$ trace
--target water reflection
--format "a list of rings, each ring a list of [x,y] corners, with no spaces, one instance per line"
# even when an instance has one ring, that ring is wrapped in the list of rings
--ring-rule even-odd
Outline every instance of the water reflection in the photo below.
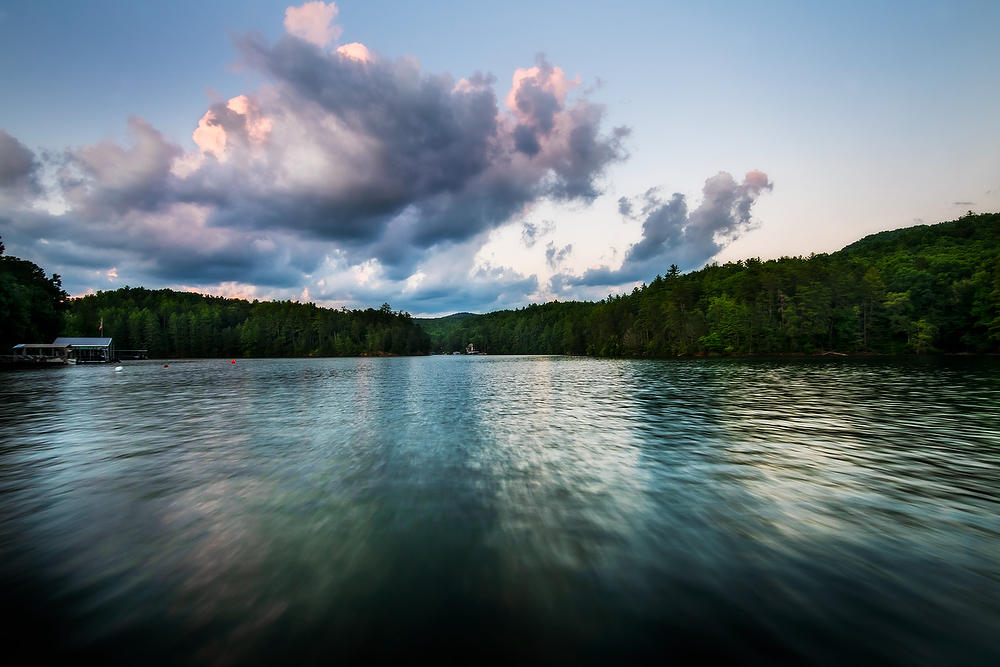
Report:
[[[988,406],[998,398],[996,374],[961,361],[947,367],[850,360],[827,363],[746,361],[696,365],[691,390],[709,385],[702,374],[725,380],[713,388],[709,424],[721,430],[715,437],[703,432],[697,440],[707,444],[702,466],[689,468],[689,476],[714,490],[695,494],[697,507],[712,517],[698,529],[703,564],[717,552],[724,569],[710,577],[731,590],[748,589],[734,600],[757,599],[746,615],[771,616],[811,632],[811,640],[800,644],[781,633],[780,640],[800,656],[811,656],[820,644],[857,658],[887,662],[919,661],[929,656],[986,656],[971,647],[988,645],[997,628],[997,605],[981,593],[996,588],[996,550],[1000,535],[995,496],[1000,438],[996,413]],[[638,383],[652,388],[651,395],[669,395],[683,370],[664,383],[655,365],[635,368],[648,371]],[[644,401],[651,415],[681,412],[663,398]],[[692,415],[688,420],[700,423],[706,415]]]
[[[432,652],[469,658],[606,660],[643,657],[719,658],[744,662],[865,660],[899,664],[994,661],[1000,608],[998,492],[1000,488],[1000,377],[996,361],[789,360],[633,362],[546,357],[214,361],[129,364],[123,374],[95,366],[4,374],[0,402],[0,584],[26,612],[15,636],[37,627],[52,628],[57,639],[34,647],[126,661],[228,664],[285,659],[312,662],[398,652]]]

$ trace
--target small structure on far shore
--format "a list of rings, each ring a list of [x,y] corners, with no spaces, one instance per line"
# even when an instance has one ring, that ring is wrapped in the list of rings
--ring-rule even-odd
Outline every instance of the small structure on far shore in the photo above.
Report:
[[[50,344],[30,343],[23,343],[13,346],[12,362],[19,365],[43,365],[58,364],[65,365],[71,363],[71,346],[57,343]]]
[[[75,337],[60,337],[55,339],[54,345],[70,346],[70,356],[78,363],[108,363],[117,360],[114,350],[113,339],[109,337],[105,338]]]
[[[465,351],[465,354],[472,355],[477,355],[482,353],[480,351],[476,350],[473,343],[469,343]]]

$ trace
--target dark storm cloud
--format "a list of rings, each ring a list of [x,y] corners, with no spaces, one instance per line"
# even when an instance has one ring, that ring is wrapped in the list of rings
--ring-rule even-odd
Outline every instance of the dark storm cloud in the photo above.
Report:
[[[13,193],[20,191],[34,192],[38,190],[37,173],[40,165],[34,153],[15,138],[0,128],[0,191],[7,191]]]
[[[336,237],[344,215],[384,215],[436,193],[458,190],[491,165],[492,140],[496,134],[496,99],[488,86],[453,92],[454,82],[449,76],[424,76],[415,64],[407,60],[363,62],[326,52],[297,38],[286,36],[270,47],[251,37],[239,43],[247,62],[268,74],[281,89],[281,103],[285,111],[301,107],[311,113],[299,114],[298,120],[312,124],[311,134],[332,159],[357,158],[366,176],[361,196],[347,197],[335,190],[327,202],[334,215],[327,216],[324,224],[317,224],[317,231]],[[342,156],[336,144],[346,136],[356,142],[367,142],[370,148],[364,156]],[[331,121],[345,131],[334,135],[323,125]]]
[[[626,252],[625,263],[643,263],[658,256],[671,249],[680,249],[688,222],[688,212],[685,197],[677,192],[667,201],[658,203],[647,216],[643,223],[641,239]]]
[[[236,281],[279,287],[299,286],[305,275],[316,269],[324,259],[324,249],[292,237],[274,237],[220,230],[181,231],[195,222],[184,218],[198,215],[196,211],[174,210],[159,216],[127,216],[102,222],[85,221],[70,214],[55,216],[37,212],[20,211],[14,215],[0,217],[0,228],[6,241],[16,249],[19,256],[62,274],[66,285],[87,284],[87,276],[102,274],[113,267],[123,276],[176,284],[207,284]],[[91,243],[72,234],[66,234],[68,229],[84,230],[100,241]]]
[[[702,203],[689,214],[685,196],[677,192],[664,202],[653,188],[637,198],[644,216],[641,239],[627,250],[622,266],[617,269],[602,267],[588,270],[580,277],[558,274],[551,283],[554,290],[579,285],[613,285],[649,279],[673,263],[684,269],[695,268],[707,261],[750,226],[752,205],[763,191],[772,189],[773,185],[763,172],[751,171],[740,184],[726,171],[705,180]],[[623,199],[619,203],[619,211],[631,218],[637,202]]]
[[[170,243],[166,238],[158,248],[148,247],[137,253],[144,273],[170,283],[208,284],[237,281],[252,284],[286,288],[301,285],[306,275],[313,271],[323,262],[325,252],[313,244],[304,243],[292,238],[281,239],[280,244],[249,236],[234,235],[228,238],[200,246],[183,243]],[[137,252],[134,246],[120,248],[124,252]]]
[[[536,57],[537,72],[533,75],[524,79],[514,92],[514,99],[517,110],[525,117],[531,120],[530,125],[520,125],[531,129],[535,132],[546,135],[551,132],[555,124],[555,117],[561,106],[557,91],[547,88],[544,83],[550,80],[556,75],[555,69],[542,54]]]
[[[277,116],[292,116],[309,127],[311,140],[324,149],[330,166],[342,166],[364,176],[349,189],[333,187],[312,198],[291,191],[298,210],[281,212],[287,223],[328,239],[375,243],[385,234],[391,220],[404,212],[412,213],[402,237],[397,234],[393,241],[417,252],[443,242],[459,242],[504,223],[525,205],[544,197],[590,200],[600,193],[596,182],[608,165],[625,157],[621,142],[628,132],[621,127],[602,135],[603,108],[580,98],[570,104],[565,98],[566,84],[561,72],[540,57],[532,75],[520,78],[511,94],[516,108],[502,112],[488,78],[479,74],[457,83],[448,75],[425,75],[411,59],[360,61],[326,51],[287,35],[271,47],[254,37],[239,43],[246,62],[266,73],[280,89],[278,109],[263,109]],[[343,144],[367,146],[365,154],[344,155]],[[264,209],[259,216],[249,216],[250,224],[265,219],[272,226],[274,216]],[[378,259],[391,262],[398,253],[388,253]]]
[[[603,172],[605,166],[623,157],[622,141],[630,135],[630,129],[623,127],[613,128],[610,139],[599,136],[600,120],[604,109],[592,106],[573,109],[570,113],[575,125],[570,132],[567,149],[560,157],[553,169],[559,177],[553,185],[552,194],[561,199],[582,199],[591,201],[600,195],[601,191],[596,187],[595,175]]]
[[[59,183],[64,195],[77,214],[92,219],[97,219],[134,210],[154,210],[176,199],[171,191],[171,164],[183,153],[180,147],[165,140],[162,134],[141,118],[131,117],[127,124],[132,146],[124,148],[110,141],[67,151],[59,175]]]
[[[514,128],[514,142],[516,150],[525,154],[533,158],[541,149],[541,145],[537,138],[534,130],[527,126],[519,124]]]
[[[514,129],[515,149],[532,158],[541,151],[540,137],[549,135],[554,128],[556,116],[561,106],[558,96],[558,91],[544,86],[544,82],[551,80],[556,74],[555,68],[540,54],[536,59],[536,72],[533,76],[525,77],[513,92],[514,105],[522,120]]]

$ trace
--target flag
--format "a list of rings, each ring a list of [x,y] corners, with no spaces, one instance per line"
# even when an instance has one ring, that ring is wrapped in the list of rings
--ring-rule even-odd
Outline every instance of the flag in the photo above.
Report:
[[[103,318],[101,318],[99,326],[99,333],[102,333],[103,329]]]

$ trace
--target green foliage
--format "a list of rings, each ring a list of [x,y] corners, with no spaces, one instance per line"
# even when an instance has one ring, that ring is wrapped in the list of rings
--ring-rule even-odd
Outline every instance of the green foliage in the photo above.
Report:
[[[408,313],[394,311],[385,303],[377,310],[336,310],[290,301],[263,302],[208,296],[191,293],[126,287],[73,300],[66,321],[65,334],[75,336],[98,336],[98,323],[103,320],[103,336],[113,336],[117,349],[146,349],[152,358],[201,357],[281,357],[427,354],[430,342],[429,336],[416,325]]]
[[[479,349],[498,354],[584,354],[611,357],[661,357],[714,354],[861,353],[1000,352],[1000,214],[967,215],[957,221],[895,230],[869,236],[835,253],[764,261],[753,259],[712,266],[682,276],[672,264],[665,274],[629,294],[611,296],[597,303],[557,302],[477,316],[467,315],[419,321],[431,335],[433,350],[447,352],[463,349],[470,341]]]
[[[956,221],[883,232],[865,238],[835,253],[768,260],[748,259],[681,275],[674,264],[648,285],[596,302],[555,302],[481,315],[462,313],[444,318],[417,320],[384,304],[378,310],[333,310],[292,302],[251,302],[163,290],[127,288],[67,301],[57,274],[48,279],[40,267],[18,258],[0,256],[0,319],[4,344],[47,342],[59,334],[96,336],[99,321],[119,349],[147,349],[152,357],[275,356],[348,356],[368,354],[415,354],[458,351],[470,344],[491,354],[567,354],[612,357],[665,357],[682,355],[853,352],[866,353],[1000,352],[1000,214],[969,215]]]
[[[0,345],[7,354],[13,345],[20,343],[49,343],[58,335],[62,327],[63,314],[67,307],[68,295],[63,291],[59,275],[53,274],[50,278],[46,278],[44,270],[30,261],[3,255],[3,244],[0,240]]]

